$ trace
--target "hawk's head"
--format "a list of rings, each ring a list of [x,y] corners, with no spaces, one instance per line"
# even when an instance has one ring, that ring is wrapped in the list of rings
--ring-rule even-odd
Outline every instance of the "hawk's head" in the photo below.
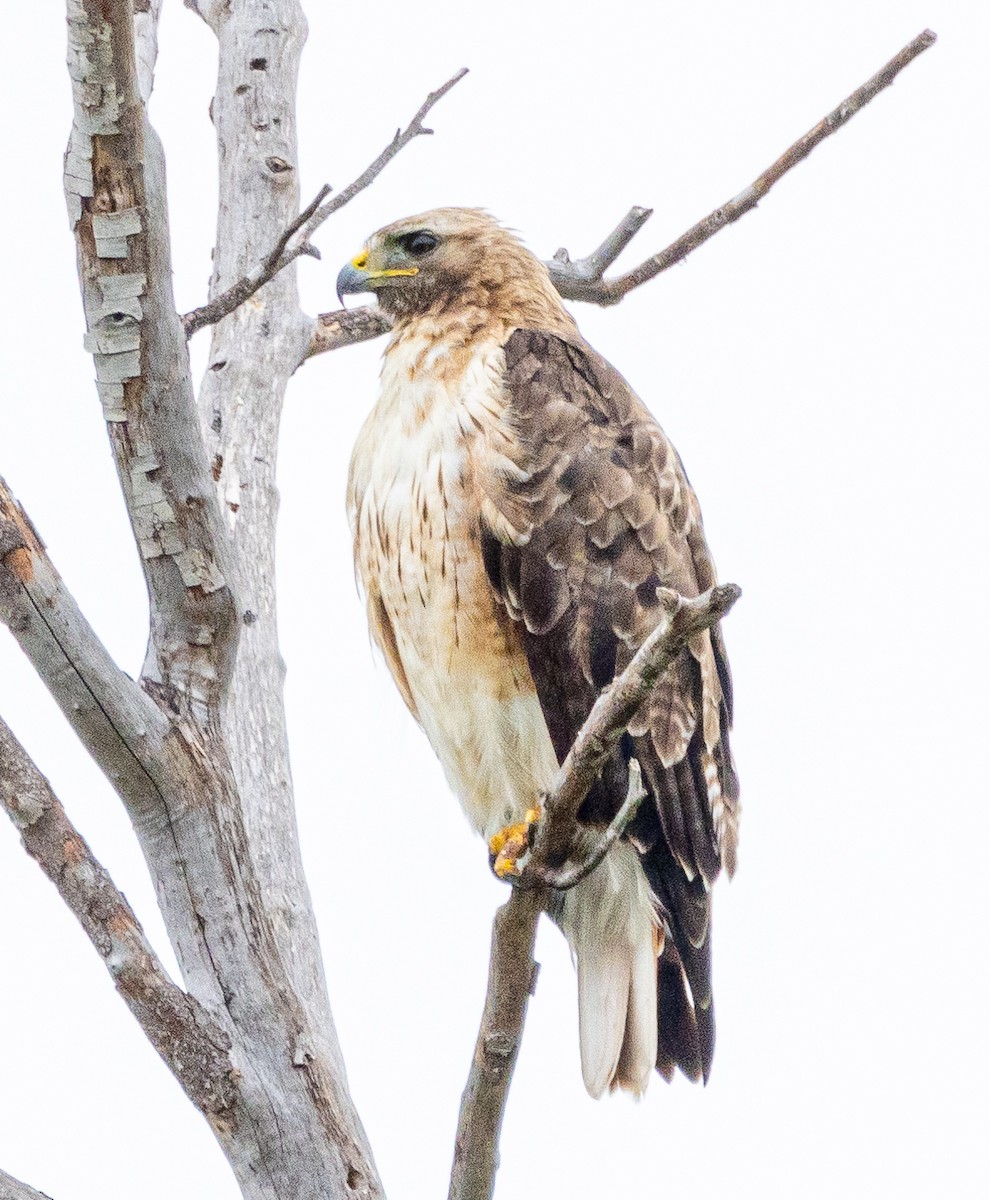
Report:
[[[482,209],[442,208],[395,222],[376,232],[357,256],[341,270],[337,280],[338,296],[367,291],[376,293],[380,306],[393,317],[413,317],[429,313],[439,314],[462,308],[475,308],[511,319],[522,306],[529,321],[535,318],[534,308],[547,310],[557,324],[562,316],[567,319],[543,263]]]

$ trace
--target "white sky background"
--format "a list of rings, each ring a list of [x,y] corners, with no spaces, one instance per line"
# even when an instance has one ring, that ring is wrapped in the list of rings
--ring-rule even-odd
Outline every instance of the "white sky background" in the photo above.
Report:
[[[699,495],[720,572],[745,590],[726,627],[737,692],[736,752],[745,805],[738,878],[718,887],[714,932],[718,1046],[709,1088],[655,1081],[644,1101],[587,1099],[579,1076],[574,975],[560,934],[544,928],[537,951],[542,967],[506,1119],[498,1196],[967,1197],[987,1186],[988,1040],[986,694],[987,226],[989,9],[977,0],[808,0],[798,3],[421,4],[328,5],[311,0],[299,106],[304,199],[326,180],[342,188],[454,69],[473,72],[432,114],[436,137],[414,142],[373,187],[319,232],[324,261],[300,263],[304,307],[332,309],[335,273],[379,224],[439,204],[481,204],[520,231],[538,254],[587,253],[633,203],[656,209],[624,264],[646,257],[737,191],[928,24],[940,41],[743,220],[615,309],[576,308],[583,332],[638,388],[680,450]],[[424,741],[371,652],[352,578],[342,494],[350,445],[376,394],[379,343],[314,359],[290,386],[281,452],[280,607],[299,820],[349,1079],[391,1197],[430,1200],[445,1194],[456,1113],[481,1012],[492,908],[504,897]],[[8,5],[4,73],[4,390],[0,469],[31,515],[80,605],[129,673],[143,657],[147,603],[92,383],[61,187],[61,157],[71,120],[61,4]],[[5,821],[0,828],[0,1167],[63,1200],[234,1200],[237,1191],[211,1135],[141,1036],[85,938]],[[153,116],[169,155],[177,306],[186,311],[205,297],[215,208],[212,34],[175,0],[166,3]],[[171,962],[151,889],[120,804],[81,750],[10,637],[0,637],[0,706]],[[198,335],[192,356],[202,370],[210,335]]]

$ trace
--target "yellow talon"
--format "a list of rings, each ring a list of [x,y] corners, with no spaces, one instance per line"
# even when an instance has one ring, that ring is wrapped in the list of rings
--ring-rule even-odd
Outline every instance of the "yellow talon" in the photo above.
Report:
[[[503,828],[493,835],[488,842],[493,871],[498,878],[503,879],[507,877],[520,875],[519,860],[527,854],[532,846],[532,831],[542,815],[541,811],[537,806],[527,809],[523,821]]]

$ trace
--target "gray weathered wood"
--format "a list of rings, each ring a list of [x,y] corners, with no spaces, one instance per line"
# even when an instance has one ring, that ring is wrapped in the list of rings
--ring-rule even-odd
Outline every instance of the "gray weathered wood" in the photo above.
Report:
[[[53,1200],[49,1195],[34,1189],[0,1170],[0,1200]]]
[[[196,1106],[205,1113],[221,1117],[232,1110],[237,1092],[236,1074],[229,1056],[230,1038],[195,998],[185,993],[169,977],[147,939],[131,907],[68,818],[60,801],[4,721],[0,718],[0,803],[19,832],[25,849],[54,884],[104,962],[118,990],[147,1037]]]

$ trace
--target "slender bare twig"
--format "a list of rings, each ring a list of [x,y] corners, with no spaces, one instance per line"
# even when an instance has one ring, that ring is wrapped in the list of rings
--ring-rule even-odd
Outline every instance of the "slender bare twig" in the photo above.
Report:
[[[564,298],[609,306],[618,303],[626,294],[678,262],[726,226],[751,210],[780,178],[891,83],[899,72],[937,40],[933,31],[925,30],[878,72],[793,145],[744,191],[705,217],[665,249],[622,276],[607,281],[602,276],[651,215],[653,210],[634,206],[592,254],[573,261],[563,247],[546,264],[556,288]],[[371,318],[378,311],[374,305],[348,311],[346,319],[340,310],[319,315],[306,358],[379,336],[390,329],[390,323],[381,313],[377,322]]]
[[[576,263],[570,262],[565,251],[558,251],[557,257],[548,266],[555,286],[565,298],[590,302],[605,306],[617,303],[629,292],[678,262],[722,229],[755,207],[777,181],[810,153],[815,147],[840,128],[894,80],[898,74],[936,40],[935,32],[926,29],[896,55],[886,65],[799,139],[748,187],[695,225],[668,247],[625,274],[611,280],[602,279],[603,268],[589,277],[588,266],[600,252]],[[621,224],[612,236],[620,234]]]
[[[233,311],[253,295],[287,265],[305,253],[318,258],[319,252],[306,241],[300,241],[290,247],[290,240],[314,214],[331,190],[329,185],[324,185],[310,204],[292,221],[279,238],[272,250],[255,269],[209,302],[181,316],[187,339],[200,329],[214,324]]]
[[[657,592],[669,618],[668,623],[661,623],[639,649],[627,668],[600,694],[559,771],[555,784],[545,803],[546,818],[541,822],[532,858],[555,867],[566,859],[574,840],[574,827],[579,809],[611,751],[642,702],[676,658],[690,637],[714,624],[726,614],[741,594],[736,584],[722,584],[695,598],[685,598],[665,588]]]
[[[102,958],[118,990],[147,1037],[199,1110],[214,1117],[232,1108],[236,1097],[236,1075],[229,1057],[230,1039],[200,1004],[176,985],[168,976],[147,939],[132,909],[68,818],[49,784],[4,721],[0,718],[0,803],[19,831],[25,849],[48,876]]]
[[[448,1200],[491,1200],[497,1166],[499,1131],[523,1031],[529,995],[535,983],[534,942],[539,916],[550,900],[551,890],[540,885],[542,875],[557,871],[575,842],[576,814],[609,753],[645,697],[695,633],[712,626],[726,614],[741,593],[737,586],[725,583],[696,598],[686,599],[664,588],[659,595],[668,617],[643,644],[627,668],[599,697],[561,767],[550,795],[544,799],[545,815],[540,824],[533,852],[508,901],[498,910],[494,918],[488,992],[474,1056],[461,1103]],[[580,862],[581,868],[600,847],[596,845]]]
[[[626,799],[608,826],[599,835],[583,858],[572,862],[564,869],[556,870],[537,860],[529,864],[517,884],[526,887],[545,887],[557,891],[569,890],[591,873],[604,859],[609,850],[622,835],[635,816],[646,793],[642,783],[641,771],[637,761],[634,757],[629,763],[629,784]]]
[[[349,185],[327,202],[323,203],[331,189],[325,184],[314,200],[285,230],[272,252],[252,271],[207,304],[184,315],[181,319],[188,338],[200,329],[215,323],[233,311],[290,263],[303,254],[319,255],[309,243],[310,237],[327,218],[345,205],[374,181],[388,163],[415,137],[432,134],[433,130],[424,126],[423,121],[435,104],[469,72],[464,67],[438,89],[430,93],[406,128],[398,130],[392,140],[372,163]],[[351,340],[358,341],[374,334],[365,333]],[[321,351],[337,347],[322,345]],[[310,350],[311,355],[321,350]]]
[[[433,130],[424,126],[423,121],[430,111],[468,72],[468,68],[462,68],[436,90],[430,93],[406,128],[398,130],[392,140],[372,163],[350,184],[314,213],[302,232],[302,237],[307,240],[320,224],[346,204],[374,181],[388,163],[413,139],[422,135],[432,135]]]
[[[30,1187],[4,1172],[0,1170],[0,1200],[52,1200],[49,1195]]]

